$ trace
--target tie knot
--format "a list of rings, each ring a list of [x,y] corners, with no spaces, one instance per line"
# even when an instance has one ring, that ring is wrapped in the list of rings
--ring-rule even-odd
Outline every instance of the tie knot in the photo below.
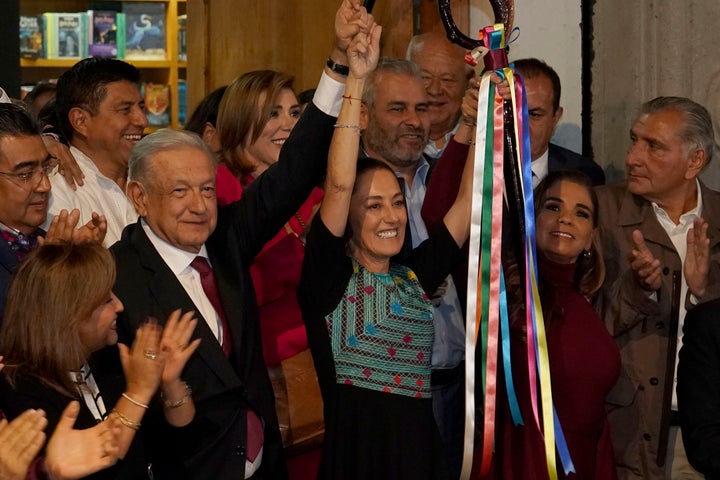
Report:
[[[191,267],[198,271],[202,275],[212,272],[212,269],[207,260],[207,259],[201,256],[196,256],[191,263]]]

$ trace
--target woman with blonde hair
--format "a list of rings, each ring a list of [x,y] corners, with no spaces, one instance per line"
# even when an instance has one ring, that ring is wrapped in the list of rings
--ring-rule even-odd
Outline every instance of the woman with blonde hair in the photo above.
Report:
[[[322,428],[320,395],[308,347],[307,337],[297,300],[297,290],[304,253],[304,245],[306,230],[322,199],[323,191],[315,187],[305,202],[271,241],[267,243],[250,268],[257,297],[265,362],[268,367],[277,397],[278,416],[285,446],[290,448],[297,440],[297,432],[291,432],[291,412],[299,412],[298,418],[309,419],[306,431],[302,433],[304,447],[299,450],[286,448],[287,457],[292,457],[288,463],[291,478],[313,478],[318,464],[318,449]],[[221,199],[238,200],[241,194],[233,198],[233,192],[228,189],[227,171],[245,188],[261,176],[265,170],[278,161],[281,149],[300,116],[301,109],[293,88],[294,78],[289,74],[268,70],[247,72],[236,79],[227,87],[220,104],[217,121],[217,130],[221,146],[220,161],[217,172],[217,188],[218,204],[222,206]],[[288,404],[297,397],[311,400],[302,403]],[[300,375],[285,376],[285,370],[300,371]]]

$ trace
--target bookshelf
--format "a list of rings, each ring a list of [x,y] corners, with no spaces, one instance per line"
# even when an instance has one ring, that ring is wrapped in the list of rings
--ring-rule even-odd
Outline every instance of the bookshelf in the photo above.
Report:
[[[140,69],[143,82],[163,83],[170,85],[171,123],[171,128],[181,128],[178,118],[178,107],[179,103],[178,86],[179,80],[188,78],[186,72],[187,67],[186,62],[178,60],[178,26],[177,17],[186,13],[186,0],[122,0],[122,2],[102,2],[109,5],[116,5],[127,2],[153,2],[165,4],[165,14],[166,56],[165,60],[145,60],[123,59]],[[65,70],[73,66],[78,61],[71,59],[24,59],[20,58],[21,84],[28,84],[51,78],[57,78]],[[37,15],[47,12],[66,12],[85,11],[100,3],[89,0],[20,0],[20,15]],[[158,127],[148,127],[152,129]]]

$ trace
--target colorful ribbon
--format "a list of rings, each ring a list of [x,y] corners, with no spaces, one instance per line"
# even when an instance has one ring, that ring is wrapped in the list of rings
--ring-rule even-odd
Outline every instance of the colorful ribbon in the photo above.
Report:
[[[479,475],[484,476],[489,470],[494,444],[497,382],[498,346],[502,355],[502,367],[505,373],[505,388],[514,425],[522,425],[522,420],[513,384],[510,348],[510,331],[505,284],[501,263],[501,247],[504,199],[505,195],[503,128],[503,99],[495,94],[494,84],[490,81],[490,71],[482,74],[479,98],[476,138],[469,263],[466,347],[466,416],[464,456],[461,478],[469,478],[473,461],[475,418],[475,352],[480,338],[479,364],[483,393],[483,443]],[[524,213],[524,257],[516,260],[524,263],[525,289],[528,369],[534,422],[543,434],[548,472],[550,480],[557,480],[556,447],[565,472],[570,474],[574,469],[553,403],[547,345],[538,289],[531,163],[527,106],[521,79],[509,68],[504,68],[496,72],[505,77],[510,85],[514,118],[513,131],[518,158],[514,165],[521,180],[522,209]],[[503,24],[482,29],[483,42],[490,52],[477,49],[470,55],[475,63],[482,57],[486,68],[507,65]]]

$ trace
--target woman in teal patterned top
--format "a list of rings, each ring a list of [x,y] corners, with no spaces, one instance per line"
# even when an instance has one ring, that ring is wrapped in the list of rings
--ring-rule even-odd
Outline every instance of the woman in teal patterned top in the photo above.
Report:
[[[324,200],[309,233],[299,292],[299,299],[323,396],[326,433],[319,479],[447,479],[442,446],[432,412],[430,376],[433,335],[432,305],[425,292],[434,292],[460,257],[460,247],[469,234],[472,162],[467,162],[468,167],[457,200],[436,232],[399,262],[393,258],[401,252],[406,232],[407,214],[402,190],[393,170],[381,161],[365,158],[358,160],[361,103],[364,81],[377,64],[380,30],[369,18],[372,28],[356,35],[348,49],[350,69],[343,102],[330,150]]]

